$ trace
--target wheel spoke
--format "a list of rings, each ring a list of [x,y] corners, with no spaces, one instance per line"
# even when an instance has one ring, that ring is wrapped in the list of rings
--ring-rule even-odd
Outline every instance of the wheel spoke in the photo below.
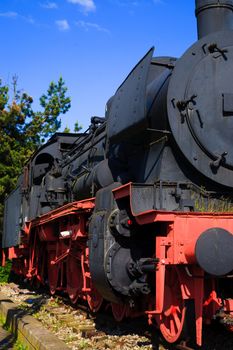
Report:
[[[91,293],[87,295],[87,301],[90,308],[92,312],[98,312],[101,307],[103,303],[103,298],[92,284],[91,285]]]
[[[176,310],[173,314],[173,319],[174,319],[177,330],[178,332],[180,329],[181,325],[181,321],[177,314]]]
[[[121,304],[111,303],[113,316],[114,316],[115,320],[119,322],[123,320],[126,314],[126,304]]]
[[[182,297],[180,282],[176,267],[170,267],[172,268],[167,268],[166,273],[165,280],[164,303],[164,308],[162,314],[156,319],[159,324],[161,332],[166,340],[170,343],[176,342],[180,337],[183,329],[186,309],[184,305],[184,301]]]
[[[175,328],[174,321],[171,317],[170,322],[170,330],[171,336],[174,336],[176,333]]]

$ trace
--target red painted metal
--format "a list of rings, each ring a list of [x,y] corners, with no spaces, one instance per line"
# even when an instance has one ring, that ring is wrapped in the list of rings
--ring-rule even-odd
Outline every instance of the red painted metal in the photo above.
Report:
[[[131,203],[132,189],[132,184],[130,183],[113,190],[115,199],[127,198],[135,221],[140,225],[153,224],[159,223],[152,234],[154,238],[155,254],[154,258],[159,260],[155,270],[155,293],[152,303],[149,296],[145,297],[147,308],[148,321],[151,323],[156,320],[166,340],[173,343],[181,336],[186,314],[186,300],[193,300],[195,308],[196,341],[199,346],[202,342],[202,326],[203,322],[209,323],[221,306],[229,314],[233,314],[233,299],[223,301],[218,298],[214,278],[204,279],[204,271],[196,265],[195,248],[196,241],[203,232],[212,227],[220,227],[233,233],[233,214],[224,213],[171,212],[151,210],[135,214]],[[65,289],[74,304],[80,298],[87,301],[92,311],[97,312],[104,300],[92,284],[89,266],[89,250],[87,246],[87,233],[88,219],[94,207],[94,198],[82,201],[68,204],[25,224],[24,229],[23,243],[20,247],[10,248],[8,252],[9,258],[13,259],[13,268],[18,273],[44,283],[48,280],[52,295],[59,289]],[[127,306],[112,303],[111,306],[114,317],[119,321],[128,316],[132,317],[137,314]],[[68,236],[60,234],[68,231]]]
[[[76,202],[72,202],[61,207],[53,210],[48,213],[47,213],[32,221],[31,222],[31,226],[33,227],[41,225],[46,223],[50,223],[55,220],[62,218],[60,217],[65,217],[71,215],[75,215],[75,214],[84,212],[87,213],[94,208],[94,198],[90,199]]]
[[[233,299],[226,299],[225,302],[225,306],[224,304],[225,311],[231,314],[232,316],[233,314]]]
[[[82,270],[81,267],[80,260],[76,257],[70,254],[67,258],[66,263],[67,275],[66,273],[67,279],[67,292],[69,296],[72,303],[76,303],[79,297],[81,298],[83,282]]]
[[[6,254],[4,249],[2,249],[2,257],[1,266],[5,266],[6,262]]]
[[[29,255],[27,259],[29,263],[27,274],[28,278],[36,278],[43,283],[43,275],[47,274],[51,294],[54,294],[57,289],[62,289],[66,288],[72,302],[76,302],[78,297],[87,298],[87,292],[92,291],[89,287],[90,274],[88,270],[88,261],[84,258],[86,247],[87,234],[86,229],[86,220],[85,216],[90,213],[94,206],[94,200],[91,199],[78,202],[70,203],[49,213],[45,214],[38,218],[26,224],[24,228],[24,241],[28,243],[30,247]],[[18,253],[14,247],[10,252],[10,257],[15,259],[19,257]],[[63,231],[70,231],[71,235],[68,239],[58,234]],[[43,252],[39,253],[37,248],[40,247],[42,242],[45,244]],[[42,261],[42,265],[40,271],[38,271],[38,260]],[[66,286],[64,286],[64,274],[66,274]],[[48,265],[45,268],[45,259]]]
[[[56,258],[56,245],[51,243],[47,245],[47,263],[48,279],[50,291],[52,295],[54,295],[56,291],[58,284],[58,278],[60,265],[56,264],[53,263],[55,258]]]
[[[99,311],[103,304],[103,298],[100,294],[96,289],[92,283],[90,285],[90,292],[88,292],[87,297],[87,301],[91,311],[96,313],[97,312]]]
[[[197,266],[195,254],[195,245],[197,240],[203,232],[210,228],[217,227],[223,228],[233,234],[233,213],[211,213],[189,212],[173,212],[150,210],[139,213],[134,213],[131,201],[132,197],[132,183],[127,184],[113,190],[115,199],[128,198],[132,214],[139,225],[158,223],[163,223],[160,232],[155,232],[155,256],[159,261],[155,274],[155,302],[154,309],[146,312],[149,323],[156,319],[164,336],[167,341],[172,342],[176,341],[179,337],[182,331],[185,315],[185,309],[182,301],[177,308],[178,301],[176,297],[172,295],[167,277],[168,271],[174,271],[169,273],[171,279],[178,274],[176,289],[176,295],[180,295],[181,300],[194,300],[195,307],[196,341],[198,345],[202,345],[202,332],[203,316],[205,322],[209,323],[221,305],[223,308],[222,301],[217,297],[215,287],[214,278],[208,281],[204,280],[204,272],[201,268]],[[232,311],[233,301],[224,301],[224,309],[228,309],[231,314]],[[210,282],[211,286],[207,288]]]
[[[182,295],[181,288],[181,283],[178,272],[176,267],[167,267],[165,274],[164,293],[163,308],[162,312],[157,315],[156,320],[159,326],[161,332],[164,337],[168,342],[173,343],[177,341],[180,337],[182,332],[185,320],[186,309]]]
[[[18,248],[14,247],[12,247],[8,249],[8,258],[11,260],[15,258],[18,258],[18,254],[19,252]]]

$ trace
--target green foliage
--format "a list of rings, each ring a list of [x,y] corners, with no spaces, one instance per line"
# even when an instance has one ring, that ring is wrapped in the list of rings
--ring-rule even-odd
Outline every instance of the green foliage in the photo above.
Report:
[[[78,343],[78,348],[81,350],[82,348],[82,350],[86,349],[90,349],[90,342],[86,339],[81,339]]]
[[[82,126],[80,126],[78,122],[75,122],[74,129],[73,133],[74,132],[77,133],[82,130]],[[70,133],[72,132],[68,126],[67,125],[63,131],[63,133]]]
[[[25,345],[19,340],[18,339],[14,345],[13,350],[28,350],[28,347]]]
[[[39,140],[39,143],[44,142],[46,138],[47,138],[59,129],[61,125],[61,119],[58,118],[60,114],[65,114],[69,109],[71,105],[71,101],[69,97],[66,97],[67,88],[65,87],[63,79],[62,80],[61,76],[57,83],[51,82],[46,94],[43,94],[40,99],[40,104],[44,111],[34,113],[34,117],[31,121],[26,127],[26,131],[28,132],[30,137],[35,136],[35,132],[37,133],[36,137],[39,139],[33,139],[37,143]]]
[[[70,133],[70,129],[67,125],[63,131],[63,133]]]
[[[82,125],[81,127],[78,122],[76,122],[74,128],[74,132],[78,132],[82,129]]]
[[[5,266],[0,266],[0,284],[8,283],[11,270],[12,262],[9,260],[7,260]]]
[[[233,211],[233,203],[231,198],[229,197],[224,196],[212,197],[210,193],[209,193],[202,187],[201,189],[200,187],[200,192],[192,191],[191,196],[191,197],[194,202],[195,211],[200,212],[221,213],[232,213]]]
[[[61,122],[60,115],[65,113],[69,110],[71,103],[70,97],[66,97],[67,89],[61,76],[57,83],[51,82],[46,94],[43,94],[40,99],[41,111],[32,110],[33,98],[26,93],[18,90],[17,83],[17,77],[13,77],[13,97],[10,101],[9,94],[9,87],[5,85],[0,81],[0,171],[0,232],[2,225],[1,223],[3,215],[4,200],[16,185],[17,178],[21,171],[23,166],[32,154],[44,141],[60,128]]]

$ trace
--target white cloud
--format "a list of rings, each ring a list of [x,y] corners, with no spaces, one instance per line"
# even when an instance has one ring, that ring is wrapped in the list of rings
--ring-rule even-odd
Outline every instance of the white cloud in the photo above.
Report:
[[[96,7],[94,1],[92,0],[66,0],[71,3],[80,5],[84,10],[84,11],[88,12],[89,11],[95,11]]]
[[[41,7],[48,9],[57,9],[58,7],[58,5],[54,2],[46,2],[48,3],[43,3],[42,2]]]
[[[113,3],[119,6],[125,7],[129,7],[131,6],[136,7],[140,5],[141,3],[139,1],[135,0],[109,0]]]
[[[2,12],[4,13],[0,13],[0,17],[13,18],[14,18],[18,17],[18,13],[16,12]]]
[[[57,26],[60,31],[68,31],[70,28],[68,21],[65,19],[63,20],[59,20],[55,21],[55,22]]]
[[[35,24],[35,20],[29,15],[30,16],[25,16],[18,14],[20,13],[14,12],[2,12],[4,13],[0,13],[0,17],[3,17],[11,19],[20,19],[27,22],[31,24]]]
[[[26,16],[20,16],[21,18],[27,22],[29,22],[31,24],[35,24],[35,20],[30,16],[24,17]]]
[[[164,0],[131,0],[108,0],[111,2],[116,5],[124,7],[138,7],[150,2],[150,3],[159,4],[164,4]]]
[[[80,21],[75,22],[76,25],[85,30],[88,31],[91,29],[92,29],[96,30],[100,32],[104,32],[108,34],[110,34],[110,31],[107,29],[103,27],[96,23],[93,23],[80,20]]]

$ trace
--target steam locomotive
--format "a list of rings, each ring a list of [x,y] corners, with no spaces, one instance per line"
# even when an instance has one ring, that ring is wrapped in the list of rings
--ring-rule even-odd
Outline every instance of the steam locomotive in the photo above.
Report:
[[[35,153],[25,166],[16,188],[5,201],[3,245],[4,254],[13,260],[13,270],[39,284],[48,284],[52,294],[59,290],[65,290],[74,304],[79,299],[86,300],[92,312],[97,312],[104,303],[110,305],[116,320],[146,314],[150,324],[157,324],[164,338],[171,343],[194,336],[198,345],[202,344],[202,325],[218,317],[231,329],[233,324],[233,155],[231,148],[233,131],[233,0],[196,0],[196,13],[198,25],[198,40],[178,59],[171,57],[153,57],[153,47],[140,61],[107,103],[105,118],[92,117],[88,132],[77,134],[57,133]]]

